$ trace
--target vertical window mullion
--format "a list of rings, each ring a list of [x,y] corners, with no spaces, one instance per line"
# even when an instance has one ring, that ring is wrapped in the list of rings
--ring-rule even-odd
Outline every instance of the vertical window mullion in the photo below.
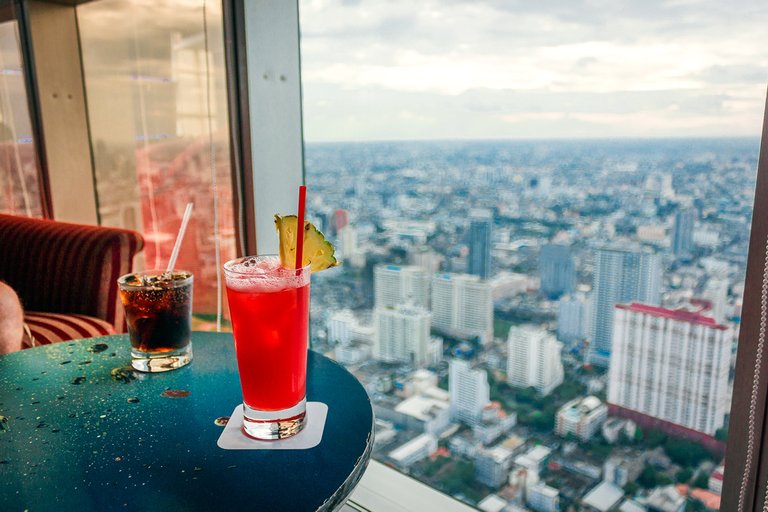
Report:
[[[765,112],[761,142],[744,293],[730,419],[721,510],[740,512],[763,511],[768,475],[768,433],[766,429],[766,402],[768,386],[768,258],[768,158],[768,103]]]

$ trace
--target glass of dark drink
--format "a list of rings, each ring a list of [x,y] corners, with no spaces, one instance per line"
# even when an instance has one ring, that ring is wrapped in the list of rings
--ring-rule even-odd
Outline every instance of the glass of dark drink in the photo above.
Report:
[[[191,313],[193,289],[193,277],[190,272],[178,270],[170,272],[159,270],[149,270],[125,275],[118,279],[121,301],[124,307],[131,345],[132,365],[134,369],[145,372],[164,372],[185,366],[192,360],[191,333]]]

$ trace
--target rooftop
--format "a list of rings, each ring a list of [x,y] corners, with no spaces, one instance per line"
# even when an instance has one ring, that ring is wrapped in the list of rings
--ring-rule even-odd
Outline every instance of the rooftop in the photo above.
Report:
[[[615,308],[649,315],[666,318],[678,321],[702,325],[721,330],[727,330],[726,326],[717,323],[715,319],[705,316],[698,312],[689,311],[684,309],[679,309],[673,310],[660,307],[637,303],[630,304],[617,304]]]
[[[490,494],[478,503],[478,508],[485,512],[500,512],[504,510],[508,503],[497,495],[495,494]]]
[[[421,395],[415,395],[399,403],[395,408],[396,411],[423,421],[430,421],[443,411],[450,407],[447,402],[428,397]]]
[[[397,448],[389,453],[389,457],[396,461],[401,461],[407,459],[415,453],[428,447],[430,443],[434,441],[434,436],[427,434],[422,434],[417,437]]]
[[[588,505],[602,512],[607,511],[613,507],[623,498],[624,492],[621,488],[612,483],[604,481],[590,491],[583,499],[583,503]]]

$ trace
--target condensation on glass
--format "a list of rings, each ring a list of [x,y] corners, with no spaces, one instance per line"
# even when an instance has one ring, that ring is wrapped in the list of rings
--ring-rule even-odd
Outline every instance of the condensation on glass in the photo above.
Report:
[[[235,241],[228,137],[225,66],[222,33],[221,5],[214,2],[204,3],[179,0],[160,2],[117,0],[102,0],[77,7],[99,211],[102,224],[139,230],[145,238],[143,257],[145,267],[163,268],[167,265],[186,204],[191,201],[195,207],[176,266],[193,272],[195,279],[194,311],[199,319],[217,312],[216,212],[217,210],[221,262],[235,257]]]
[[[0,213],[37,217],[43,217],[39,176],[39,169],[32,132],[20,47],[18,24],[14,19],[0,23]]]

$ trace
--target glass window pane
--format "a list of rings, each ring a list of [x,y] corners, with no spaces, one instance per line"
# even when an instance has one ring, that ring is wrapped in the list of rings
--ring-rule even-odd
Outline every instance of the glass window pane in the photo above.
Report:
[[[207,2],[207,53],[202,1],[139,2],[124,0],[103,0],[78,6],[78,13],[99,208],[102,224],[139,230],[146,239],[142,264],[147,268],[166,268],[187,202],[194,202],[194,210],[176,266],[191,271],[195,274],[194,309],[198,328],[206,328],[217,312],[217,288],[216,231],[217,227],[222,262],[235,256],[235,243],[230,163],[229,159],[225,67],[223,54],[221,6],[215,2]]]
[[[312,216],[338,247],[343,266],[313,277],[313,347],[344,362],[366,385],[377,412],[376,458],[482,510],[571,510],[587,504],[605,511],[633,499],[660,509],[667,493],[677,509],[686,503],[673,484],[686,484],[691,499],[718,508],[743,291],[765,89],[766,11],[738,12],[700,3],[637,11],[627,1],[567,13],[550,4],[507,5],[502,2],[387,2],[320,2],[302,1],[302,67],[307,178]],[[736,43],[721,28],[725,18],[741,34]]]
[[[41,197],[39,170],[32,133],[24,75],[17,22],[13,20],[0,23],[0,213],[39,217],[43,215]]]

